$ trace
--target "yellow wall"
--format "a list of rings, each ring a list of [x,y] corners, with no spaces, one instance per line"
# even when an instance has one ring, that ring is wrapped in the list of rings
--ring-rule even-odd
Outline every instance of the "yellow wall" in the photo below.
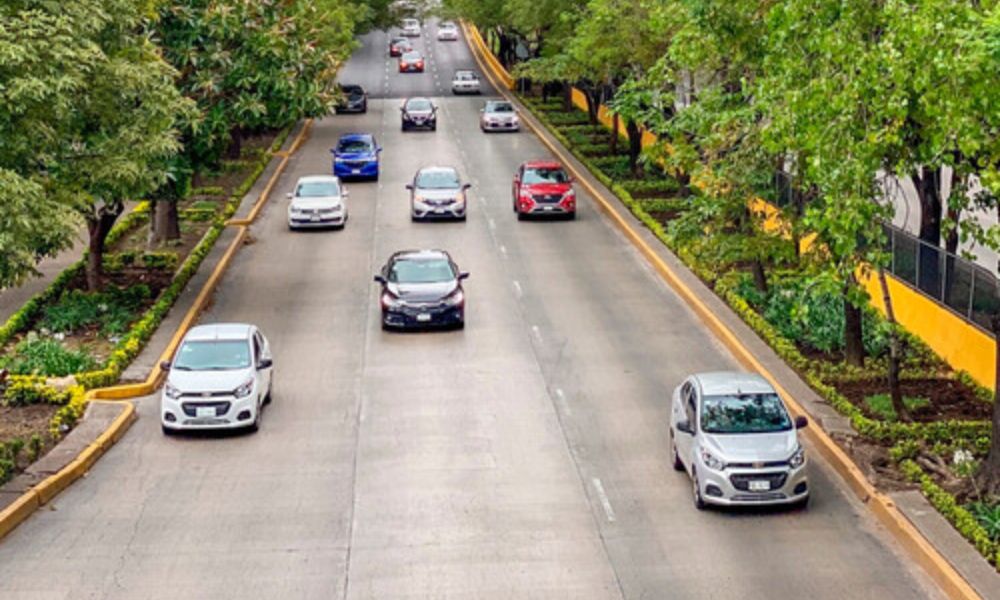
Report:
[[[993,338],[948,310],[890,275],[888,281],[896,319],[902,326],[925,342],[953,368],[966,371],[983,386],[993,389],[996,381],[996,362],[997,344]],[[481,48],[495,73],[502,78],[508,87],[513,87],[513,80],[491,53],[487,51],[476,28],[469,28],[472,32],[473,41]],[[884,313],[881,290],[877,277],[872,275],[860,277],[870,295],[872,305]],[[752,202],[754,207],[765,212],[768,216],[766,227],[773,229],[782,228],[777,209],[760,200]],[[580,109],[586,112],[586,99],[581,91],[574,88],[572,92],[572,103]],[[599,115],[602,123],[611,128],[612,124],[611,118],[605,107],[601,105]],[[657,143],[656,136],[647,131],[643,135],[643,147]],[[803,246],[811,244],[815,237],[803,239]]]

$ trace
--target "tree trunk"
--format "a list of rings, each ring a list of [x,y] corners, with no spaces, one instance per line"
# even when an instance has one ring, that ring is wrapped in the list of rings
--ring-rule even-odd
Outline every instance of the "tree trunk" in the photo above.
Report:
[[[847,290],[845,288],[844,299],[844,306],[845,328],[844,334],[845,358],[848,364],[855,366],[863,366],[864,362],[863,330],[862,311],[859,307],[854,306],[848,299]]]
[[[904,403],[900,385],[900,352],[897,328],[892,301],[884,269],[879,267],[878,276],[883,297],[883,301],[886,312],[887,319],[890,325],[889,336],[890,348],[888,372],[888,381],[892,405],[899,421],[910,422],[912,419]]]
[[[918,250],[919,272],[918,286],[922,291],[941,301],[940,261],[941,255],[939,250],[941,239],[943,204],[941,190],[941,168],[935,169],[920,169],[910,177],[916,189],[921,211],[919,233],[919,239],[929,245],[920,245]]]
[[[992,414],[991,441],[990,447],[986,457],[981,464],[977,476],[982,487],[984,495],[995,497],[1000,496],[1000,315],[993,315],[991,323],[997,345],[996,364],[995,394]]]
[[[153,214],[150,223],[150,230],[147,245],[151,248],[155,247],[166,242],[180,239],[179,218],[176,200],[159,199],[153,203]]]
[[[565,112],[569,112],[573,110],[572,93],[573,86],[568,82],[563,82],[562,86],[563,108]]]
[[[629,164],[632,174],[636,177],[640,177],[639,166],[639,159],[642,149],[642,132],[635,120],[631,119],[626,119],[626,129],[629,145]]]
[[[610,149],[613,154],[617,154],[620,134],[620,117],[618,113],[614,113],[613,118],[613,125],[610,138]]]
[[[585,88],[585,94],[588,116],[590,124],[596,129],[599,123],[598,116],[599,104],[600,106],[599,91],[596,89],[589,86]]]
[[[115,203],[110,206],[97,209],[87,218],[88,234],[88,250],[86,270],[87,289],[92,292],[99,291],[103,283],[103,259],[105,248],[105,241],[114,224],[125,208],[122,203]]]
[[[761,293],[768,294],[769,288],[764,265],[762,261],[758,259],[753,261],[751,265],[752,274],[754,279],[755,286]]]
[[[244,132],[242,127],[236,126],[230,131],[230,142],[227,151],[227,158],[237,160],[242,156],[242,144]]]

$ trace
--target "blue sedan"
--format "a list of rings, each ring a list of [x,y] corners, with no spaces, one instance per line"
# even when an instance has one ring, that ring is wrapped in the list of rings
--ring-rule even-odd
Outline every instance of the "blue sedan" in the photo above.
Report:
[[[335,148],[331,149],[333,156],[333,174],[343,179],[368,179],[379,180],[379,154],[383,148],[378,146],[373,135],[369,134],[347,134],[340,138]]]

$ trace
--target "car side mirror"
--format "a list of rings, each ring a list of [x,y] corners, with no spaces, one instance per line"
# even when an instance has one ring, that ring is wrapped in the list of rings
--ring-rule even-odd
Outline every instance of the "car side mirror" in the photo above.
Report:
[[[414,185],[412,184],[407,184],[406,183],[405,188],[409,190],[413,190],[414,189]]]
[[[485,108],[481,108],[478,112],[485,113]]]
[[[677,431],[690,435],[693,435],[693,430],[689,421],[685,420],[677,422],[676,427]]]
[[[270,358],[261,358],[257,365],[257,370],[264,370],[269,368],[273,366],[273,360]]]
[[[376,152],[379,153],[381,153],[383,150],[384,149],[380,146],[376,148]]]
[[[292,199],[294,196],[294,194],[290,192],[286,194],[286,198],[288,199]]]
[[[345,189],[342,189],[341,192],[341,196],[344,197],[348,197],[350,194],[349,190]]]
[[[470,183],[464,183],[462,187],[463,191],[466,190],[470,189],[472,186],[472,184]]]
[[[469,272],[460,272],[458,276],[459,281],[460,280],[464,280],[469,278],[470,274]]]
[[[808,426],[808,421],[807,417],[801,415],[794,418],[794,423],[795,429],[800,429],[804,428]]]
[[[160,366],[161,370],[165,371],[165,372],[170,370],[171,368],[171,362],[169,361],[161,361]]]
[[[376,274],[374,277],[374,281],[381,284],[386,284],[386,279],[381,275]]]
[[[329,152],[334,155],[336,155],[336,149],[330,149]]]

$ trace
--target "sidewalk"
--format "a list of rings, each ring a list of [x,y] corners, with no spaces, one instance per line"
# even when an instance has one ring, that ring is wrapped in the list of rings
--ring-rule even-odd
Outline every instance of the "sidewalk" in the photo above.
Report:
[[[44,259],[38,264],[37,268],[41,275],[29,279],[17,287],[0,289],[0,324],[5,323],[26,302],[39,293],[45,290],[54,279],[65,269],[80,260],[86,247],[85,230],[81,229],[72,247],[65,250],[57,256]]]

